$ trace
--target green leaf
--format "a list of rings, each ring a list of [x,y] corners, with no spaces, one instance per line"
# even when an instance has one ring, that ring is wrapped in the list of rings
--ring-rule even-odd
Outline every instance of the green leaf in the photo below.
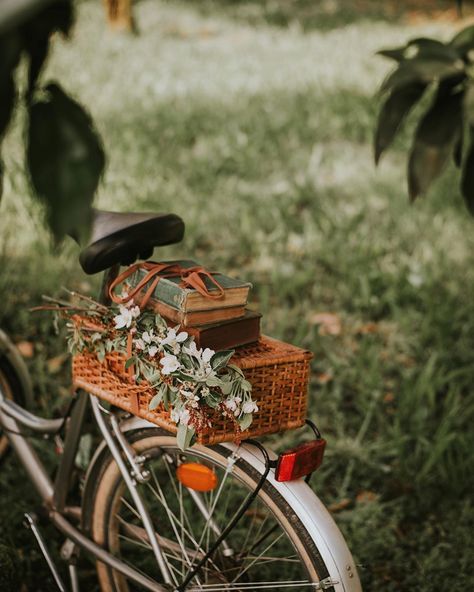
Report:
[[[244,375],[243,371],[239,367],[234,364],[229,364],[228,363],[227,368],[231,369],[241,376],[244,377]]]
[[[471,139],[471,143],[467,154],[465,160],[462,174],[461,185],[461,191],[466,204],[471,214],[474,215],[474,143]],[[471,132],[471,138],[473,135]]]
[[[0,137],[0,142],[6,130],[12,115],[15,103],[16,93],[14,79],[14,74],[20,58],[22,48],[21,43],[21,38],[13,32],[0,36]]]
[[[27,153],[27,160],[32,183],[36,193],[45,206],[47,219],[56,241],[60,241],[66,233],[85,236],[91,217],[91,204],[105,165],[105,157],[101,141],[88,114],[56,84],[50,84],[47,88],[47,96],[30,106]]]
[[[206,385],[209,387],[217,387],[221,388],[224,383],[219,377],[215,376],[211,376],[206,379]]]
[[[61,32],[65,35],[68,35],[74,21],[74,14],[72,0],[57,0],[47,6],[32,19],[25,23],[21,28],[24,46],[29,56],[28,85],[28,96],[31,97],[44,64],[49,50],[50,40],[54,32]]]
[[[415,83],[423,83],[427,84],[431,82],[451,77],[458,76],[464,72],[464,64],[461,59],[449,61],[435,59],[415,58],[414,59],[403,61],[396,70],[388,76],[382,85],[381,92],[385,92]]]
[[[190,446],[192,440],[195,433],[194,428],[190,428],[186,425],[179,424],[177,434],[177,443],[180,449],[184,450]]]
[[[247,414],[243,414],[238,420],[239,425],[242,430],[243,431],[247,430],[250,426],[251,425],[253,420],[251,412]]]
[[[466,54],[469,50],[474,49],[474,25],[471,25],[463,29],[452,38],[449,45],[457,50],[462,54]]]
[[[474,126],[474,84],[470,82],[467,86],[464,94],[463,107],[465,118],[469,125]]]
[[[447,96],[438,94],[433,103],[419,123],[409,157],[408,170],[408,177],[409,193],[411,200],[426,192],[433,180],[438,177],[448,160],[458,136],[460,127],[462,122],[461,109],[462,93],[457,93]]]
[[[164,394],[167,388],[165,384],[162,384],[157,390],[157,392],[151,400],[149,404],[149,409],[152,410],[156,409],[161,402],[162,404]]]
[[[210,361],[210,364],[213,370],[217,370],[222,368],[226,366],[232,357],[235,350],[222,350],[224,351],[217,352],[213,355]]]
[[[406,46],[390,49],[380,50],[376,54],[399,62],[406,60],[411,60],[417,58],[432,59],[450,61],[458,59],[460,57],[457,51],[451,45],[447,45],[435,39],[425,38],[415,38],[405,45]]]
[[[382,154],[391,144],[399,128],[410,111],[415,104],[422,96],[426,88],[426,84],[417,82],[394,90],[382,106],[378,119],[375,136],[374,147],[375,163],[377,164]]]
[[[133,365],[137,363],[137,357],[135,356],[131,356],[133,357],[128,358],[125,363],[125,369],[127,369],[131,367]]]

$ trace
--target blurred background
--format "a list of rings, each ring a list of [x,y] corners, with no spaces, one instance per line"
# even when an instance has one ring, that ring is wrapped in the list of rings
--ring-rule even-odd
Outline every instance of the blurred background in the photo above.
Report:
[[[452,1],[304,0],[142,0],[132,3],[133,23],[111,24],[100,0],[77,1],[77,22],[69,42],[57,37],[43,80],[55,78],[90,111],[104,141],[108,164],[95,204],[102,209],[175,212],[185,220],[187,228],[184,243],[155,252],[155,259],[192,258],[209,267],[240,276],[254,283],[252,306],[263,313],[263,332],[314,351],[309,412],[329,442],[325,462],[311,485],[331,511],[356,558],[365,591],[472,590],[474,457],[474,399],[474,226],[458,192],[455,169],[451,166],[425,199],[408,206],[405,166],[410,134],[403,133],[377,170],[373,165],[372,140],[379,103],[376,91],[391,65],[374,53],[424,35],[446,40],[474,18],[474,5],[464,3],[462,18]],[[54,251],[24,172],[23,109],[18,108],[3,149],[6,174],[0,213],[0,326],[14,338],[34,375],[38,406],[44,416],[58,413],[69,397],[69,359],[48,315],[28,312],[45,294],[58,295],[62,284],[94,296],[99,278],[85,276],[77,263],[79,249],[70,239]],[[10,455],[0,473],[0,542],[17,564],[18,590],[52,590],[51,579],[31,536],[21,525],[25,503],[35,504],[34,492],[25,491],[25,478]],[[271,439],[272,446],[288,445],[295,436],[289,433]],[[92,566],[82,574],[93,591]]]

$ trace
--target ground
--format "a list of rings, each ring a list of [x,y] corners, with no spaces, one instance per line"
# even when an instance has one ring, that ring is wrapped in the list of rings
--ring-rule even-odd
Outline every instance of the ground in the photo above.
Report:
[[[295,2],[296,11],[289,14],[282,2],[184,2],[143,0],[134,6],[139,36],[120,36],[106,31],[100,2],[80,2],[77,27],[70,43],[58,38],[45,78],[58,78],[67,89],[88,106],[104,139],[109,164],[96,202],[100,208],[172,211],[184,217],[187,227],[184,243],[155,252],[155,258],[194,258],[211,268],[234,273],[254,282],[252,304],[262,312],[264,332],[310,349],[315,353],[310,393],[310,418],[315,419],[329,443],[325,462],[311,484],[333,513],[357,561],[365,591],[381,592],[444,589],[454,592],[472,589],[474,507],[469,497],[473,487],[474,407],[470,388],[474,380],[474,228],[459,195],[457,170],[452,166],[426,199],[409,207],[404,173],[409,134],[404,134],[377,170],[372,163],[372,136],[378,104],[376,90],[390,66],[374,52],[424,35],[448,38],[461,26],[451,11],[437,21],[415,9],[407,15],[375,8],[381,3],[367,2],[356,12],[352,2],[321,2],[319,14],[300,12],[311,3]],[[0,218],[1,307],[0,324],[21,346],[34,375],[37,404],[42,413],[55,413],[68,397],[68,361],[47,315],[28,312],[44,293],[59,294],[62,284],[94,295],[99,280],[85,276],[77,265],[78,248],[70,241],[53,252],[31,197],[23,167],[22,114],[20,110],[4,148],[7,174]],[[21,513],[35,504],[34,493],[25,492],[25,477],[11,455],[1,470],[0,539],[16,548],[28,590],[50,590],[51,583],[30,535],[21,528]],[[295,441],[293,433],[272,440],[279,447]],[[92,582],[92,565],[82,576]]]

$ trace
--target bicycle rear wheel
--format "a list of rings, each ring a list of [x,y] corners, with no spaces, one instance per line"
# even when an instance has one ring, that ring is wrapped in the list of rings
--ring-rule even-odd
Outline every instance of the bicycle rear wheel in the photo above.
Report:
[[[195,446],[183,452],[177,448],[176,439],[160,429],[148,429],[131,438],[135,450],[147,457],[146,468],[151,472],[151,479],[139,487],[151,516],[170,571],[176,586],[180,584],[192,568],[207,551],[259,480],[259,473],[246,461],[239,459],[233,464],[230,450],[223,446]],[[312,590],[316,582],[328,577],[328,572],[314,541],[301,521],[278,491],[267,480],[258,496],[225,541],[186,589],[196,591],[243,590]],[[126,562],[158,582],[162,582],[145,532],[114,461],[109,457],[104,461],[93,495],[89,527],[93,539]],[[212,469],[217,477],[217,486],[212,492],[197,494],[185,488],[176,478],[176,467],[182,462],[198,462]],[[137,589],[120,574],[104,564],[98,563],[98,575],[102,591],[127,592]]]

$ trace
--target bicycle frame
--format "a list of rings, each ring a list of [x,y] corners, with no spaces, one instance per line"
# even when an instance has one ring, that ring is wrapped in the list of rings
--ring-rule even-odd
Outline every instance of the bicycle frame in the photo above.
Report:
[[[49,519],[62,533],[80,547],[89,552],[98,560],[110,566],[146,589],[155,592],[164,592],[171,589],[172,580],[150,518],[135,485],[140,479],[140,465],[135,460],[133,448],[127,446],[126,438],[120,439],[120,426],[115,418],[111,419],[112,429],[108,426],[97,398],[82,391],[78,391],[70,416],[58,419],[45,419],[37,416],[7,398],[0,388],[0,424],[4,429],[10,443],[42,500]],[[81,532],[70,520],[80,518],[81,508],[67,505],[67,496],[81,437],[83,433],[85,415],[89,400],[100,432],[118,466],[138,511],[151,544],[158,565],[167,586],[159,585],[101,547]],[[54,483],[50,479],[44,465],[27,439],[25,429],[47,437],[57,433],[66,422],[68,426],[62,454]],[[99,301],[108,303],[108,285],[118,274],[120,267],[114,266],[105,272],[102,284]],[[125,453],[131,468],[124,461],[122,453]]]
[[[146,480],[146,472],[142,467],[144,460],[137,455],[124,434],[131,430],[155,426],[144,420],[132,417],[119,424],[116,416],[102,408],[97,397],[80,390],[67,417],[58,419],[45,419],[33,414],[5,396],[0,384],[0,424],[41,499],[48,518],[65,537],[103,563],[111,567],[145,589],[154,592],[164,592],[177,589],[172,582],[154,527],[137,489],[137,483]],[[103,439],[96,452],[97,456],[106,447],[114,459],[140,516],[165,584],[158,584],[94,542],[76,525],[81,519],[81,507],[67,505],[67,497],[89,403],[96,423]],[[293,483],[292,488],[292,508],[319,542],[321,554],[331,576],[328,582],[314,583],[314,589],[330,588],[339,592],[361,589],[354,576],[355,568],[348,548],[337,527],[318,498],[302,484]],[[27,439],[29,432],[51,437],[65,426],[67,427],[63,450],[55,479],[53,483],[38,455]],[[274,481],[273,470],[269,474],[262,453],[250,445],[226,443],[226,447],[233,451],[233,456],[245,458],[260,474],[265,476],[282,495],[288,496],[288,484]],[[107,287],[120,270],[118,266],[105,272],[101,292],[100,301],[108,304]],[[74,592],[78,590],[71,574],[72,588]],[[308,507],[312,507],[314,515],[308,514]],[[94,465],[95,455],[89,466]]]

